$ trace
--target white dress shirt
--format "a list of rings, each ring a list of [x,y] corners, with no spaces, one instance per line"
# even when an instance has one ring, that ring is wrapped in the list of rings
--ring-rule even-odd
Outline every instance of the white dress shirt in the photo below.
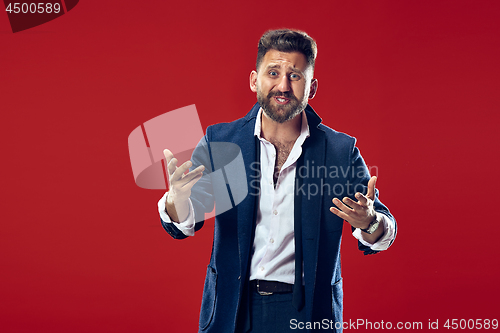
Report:
[[[261,124],[262,110],[260,108],[256,121],[254,134],[260,139],[260,162],[261,172],[259,210],[258,208],[250,271],[250,280],[257,279],[283,282],[293,284],[295,268],[294,259],[295,255],[294,236],[294,192],[296,163],[302,152],[302,145],[309,135],[309,129],[305,112],[301,112],[302,120],[301,132],[280,171],[275,185],[273,179],[273,174],[275,169],[276,151],[274,145],[261,137]],[[385,233],[374,245],[363,240],[360,228],[355,230],[352,235],[363,244],[374,250],[381,251],[387,249],[395,236],[395,227],[393,222],[383,214],[377,213]],[[186,220],[180,223],[176,223],[176,227],[187,236],[194,236],[194,210],[190,202],[190,212]],[[165,204],[168,191],[158,202],[159,213],[164,222],[172,222],[165,211]]]

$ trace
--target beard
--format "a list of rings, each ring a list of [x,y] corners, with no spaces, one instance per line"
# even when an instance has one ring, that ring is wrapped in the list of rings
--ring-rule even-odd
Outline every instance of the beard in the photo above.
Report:
[[[266,97],[258,88],[257,94],[257,98],[258,102],[262,108],[265,113],[270,119],[279,123],[283,123],[292,119],[303,111],[307,105],[308,101],[306,97],[301,103],[292,93],[288,92],[270,92]],[[272,98],[279,96],[289,99],[289,103],[285,105],[271,105]]]

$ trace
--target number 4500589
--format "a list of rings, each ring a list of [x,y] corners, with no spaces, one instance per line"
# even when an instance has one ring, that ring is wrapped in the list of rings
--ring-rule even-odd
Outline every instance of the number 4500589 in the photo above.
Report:
[[[9,3],[6,9],[7,12],[16,14],[21,13],[27,14],[28,13],[34,14],[39,12],[40,14],[45,13],[51,14],[52,13],[59,13],[61,10],[61,5],[58,3],[51,4],[53,3]]]
[[[498,329],[499,324],[497,319],[489,320],[491,319],[475,319],[477,320],[471,319],[467,320],[463,319],[457,320],[459,319],[448,319],[443,326],[448,329]]]

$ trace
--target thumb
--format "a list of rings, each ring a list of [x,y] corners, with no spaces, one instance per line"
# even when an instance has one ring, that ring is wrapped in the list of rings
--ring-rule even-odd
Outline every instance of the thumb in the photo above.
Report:
[[[377,178],[378,177],[374,176],[372,177],[371,177],[368,183],[368,186],[367,197],[374,201],[375,198],[375,187],[377,179]]]
[[[168,164],[173,157],[173,153],[169,150],[165,148],[163,152],[167,163]]]

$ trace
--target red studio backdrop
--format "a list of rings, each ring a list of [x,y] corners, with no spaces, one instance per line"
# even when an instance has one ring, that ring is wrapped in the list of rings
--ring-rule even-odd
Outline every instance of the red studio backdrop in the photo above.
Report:
[[[256,100],[247,80],[254,67],[258,37],[270,28],[290,27],[306,31],[317,40],[319,49],[315,75],[319,82],[318,94],[311,103],[328,126],[356,137],[367,164],[377,170],[380,195],[398,221],[399,231],[394,245],[386,253],[363,257],[346,225],[342,248],[344,287],[344,321],[422,323],[422,331],[428,331],[428,324],[438,322],[438,331],[447,331],[446,320],[461,326],[499,320],[498,197],[500,189],[498,161],[500,94],[500,1],[486,1],[297,1],[275,4],[265,1],[85,1],[49,22],[14,33],[7,12],[0,12],[1,189],[0,194],[0,332],[196,332],[204,278],[212,244],[213,219],[195,237],[181,241],[173,240],[161,227],[156,205],[164,190],[146,190],[135,185],[126,139],[133,130],[150,119],[188,105],[196,105],[203,130],[210,124],[234,120],[245,115]]]

